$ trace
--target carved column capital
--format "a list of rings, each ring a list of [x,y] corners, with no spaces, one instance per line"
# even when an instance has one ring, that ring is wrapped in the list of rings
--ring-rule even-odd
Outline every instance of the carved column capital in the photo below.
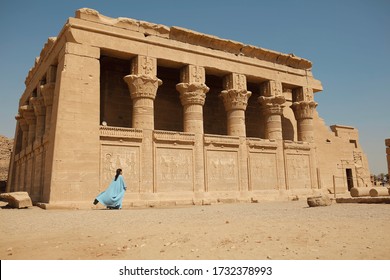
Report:
[[[26,120],[19,114],[15,116],[15,118],[18,122],[20,127],[23,132],[27,132],[28,130],[28,125]]]
[[[49,84],[42,85],[40,86],[41,94],[42,94],[45,106],[52,106],[54,94],[55,87],[55,83],[47,83]]]
[[[205,102],[206,94],[209,90],[209,86],[208,88],[204,83],[180,83],[176,85],[176,89],[180,92],[180,99],[183,106],[192,104],[201,105],[203,106]]]
[[[237,110],[246,110],[246,108],[248,104],[248,100],[252,93],[251,92],[244,89],[238,90],[240,89],[229,89],[227,90],[223,90],[219,96],[223,99],[224,104],[225,108],[226,111]]]
[[[19,108],[19,111],[22,116],[26,121],[29,125],[32,124],[34,124],[36,120],[36,118],[33,107],[30,105],[24,105]]]
[[[35,114],[37,117],[46,115],[45,114],[45,108],[44,101],[43,97],[31,97],[30,100],[30,102],[34,110]]]
[[[280,95],[276,96],[270,97],[262,96],[258,97],[258,101],[260,104],[260,106],[264,115],[282,115],[285,101],[286,101],[284,96],[283,95]]]
[[[153,77],[145,75],[128,75],[124,77],[124,81],[128,84],[128,86],[130,93],[132,99],[142,98],[146,98],[154,100],[155,99],[158,87],[162,84],[162,81],[156,77]]]
[[[294,112],[295,117],[297,120],[306,119],[312,119],[314,114],[315,109],[317,106],[319,104],[313,101],[301,101],[299,102],[294,102],[291,106],[291,107]]]

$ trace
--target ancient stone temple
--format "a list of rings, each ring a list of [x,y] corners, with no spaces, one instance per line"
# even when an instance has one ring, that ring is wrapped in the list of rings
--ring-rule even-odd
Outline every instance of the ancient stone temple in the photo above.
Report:
[[[97,194],[106,188],[114,176],[116,168],[121,168],[128,187],[123,207],[146,205],[195,204],[235,201],[256,201],[270,199],[281,199],[320,192],[347,192],[350,188],[367,186],[370,182],[368,163],[359,143],[357,130],[351,127],[335,125],[329,129],[317,114],[314,94],[322,90],[322,84],[312,76],[312,63],[306,59],[200,33],[178,27],[171,27],[125,18],[108,18],[91,9],[79,9],[74,18],[69,18],[58,36],[48,40],[25,81],[26,89],[21,97],[18,109],[14,149],[10,167],[8,191],[27,191],[33,200],[48,205],[89,206]]]

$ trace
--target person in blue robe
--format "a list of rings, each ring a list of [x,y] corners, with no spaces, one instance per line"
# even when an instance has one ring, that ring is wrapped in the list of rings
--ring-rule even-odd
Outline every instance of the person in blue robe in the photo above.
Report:
[[[122,201],[126,190],[126,186],[122,175],[122,169],[118,169],[117,168],[115,177],[106,190],[99,194],[95,199],[93,203],[95,205],[99,202],[104,205],[109,209],[121,209],[122,207]]]

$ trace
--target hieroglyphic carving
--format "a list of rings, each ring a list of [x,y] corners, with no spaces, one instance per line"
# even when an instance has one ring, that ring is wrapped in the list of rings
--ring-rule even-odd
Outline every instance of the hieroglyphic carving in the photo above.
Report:
[[[278,189],[277,168],[276,153],[250,153],[250,186],[252,190],[267,190]]]
[[[169,131],[156,130],[154,131],[153,132],[153,139],[158,142],[177,143],[189,143],[193,144],[195,141],[195,135],[192,133]]]
[[[230,74],[225,76],[223,80],[223,83],[224,89],[229,90],[229,89],[244,90],[246,91],[247,89],[246,76],[241,74],[235,73],[230,73]]]
[[[298,87],[300,88],[293,89],[293,93],[295,96],[295,100],[299,102],[300,101],[314,101],[313,93],[313,89],[312,88],[304,87]]]
[[[207,151],[207,169],[208,191],[237,191],[239,187],[238,180],[238,153],[234,151],[229,152],[221,151]]]
[[[180,81],[183,83],[187,83],[192,84],[192,83],[199,84],[204,84],[205,82],[205,68],[200,66],[192,65],[187,65],[181,69],[180,77]]]
[[[287,154],[287,167],[288,185],[290,189],[296,189],[311,188],[310,162],[309,155],[295,155]]]
[[[282,96],[283,94],[283,90],[282,83],[279,81],[269,80],[271,81],[264,82],[261,86],[260,88],[261,96],[267,97],[278,96]]]
[[[116,169],[121,168],[123,172],[123,174],[127,187],[127,191],[132,192],[139,192],[140,169],[139,148],[137,147],[124,146],[120,146],[102,145],[101,152],[101,166],[102,170],[101,175],[101,189],[103,190],[110,184],[113,179],[115,175]]]
[[[100,129],[100,135],[101,137],[114,138],[124,138],[137,139],[141,140],[143,137],[143,131],[142,129],[132,128],[114,127],[108,126],[100,126],[99,131]]]
[[[155,77],[157,73],[157,59],[155,58],[139,55],[133,59],[131,66],[131,73],[134,75],[145,75],[151,77]]]
[[[161,148],[157,148],[156,155],[156,167],[157,183],[156,192],[182,191],[193,191],[193,153],[192,149],[179,149],[165,148],[159,147]]]
[[[364,187],[369,185],[370,183],[369,179],[370,177],[368,173],[367,175],[367,170],[364,166],[363,161],[363,157],[361,152],[353,151],[354,167],[355,165],[356,174],[359,186],[361,187],[364,186]]]

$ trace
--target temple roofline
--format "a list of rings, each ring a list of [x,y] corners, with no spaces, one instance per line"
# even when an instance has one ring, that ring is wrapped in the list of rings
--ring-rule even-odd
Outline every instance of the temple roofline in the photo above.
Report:
[[[254,58],[288,66],[294,68],[306,70],[311,69],[312,64],[309,60],[295,56],[294,54],[286,54],[259,47],[244,44],[240,42],[220,38],[216,36],[206,34],[176,26],[169,27],[164,25],[151,23],[134,19],[121,17],[117,18],[113,18],[105,16],[93,9],[87,8],[83,8],[76,11],[76,18],[113,26],[142,33],[146,36],[152,35],[195,45],[206,47],[212,49],[224,51],[232,54]]]
[[[56,37],[50,37],[43,47],[39,57],[36,58],[34,66],[29,71],[25,81],[26,89],[20,100],[20,105],[24,104],[29,94],[37,85],[45,68],[56,60],[58,55],[63,48],[63,44],[67,42],[71,42],[83,44],[85,38],[76,30],[94,32],[106,35],[111,35],[144,43],[165,47],[170,47],[176,50],[187,52],[192,52],[198,55],[208,56],[227,60],[237,63],[243,63],[251,67],[260,67],[270,72],[276,70],[282,73],[278,77],[284,84],[290,84],[289,79],[285,79],[282,75],[292,75],[296,77],[303,77],[302,81],[294,84],[296,86],[300,86],[304,84],[312,88],[314,93],[322,90],[321,82],[315,79],[312,74],[310,69],[312,65],[310,61],[297,57],[292,54],[285,54],[229,40],[222,39],[215,36],[200,33],[183,28],[177,27],[169,27],[162,25],[126,18],[112,18],[102,15],[98,11],[87,8],[83,8],[76,11],[74,18],[70,18]],[[266,75],[263,79],[276,79],[271,75]],[[169,46],[168,41],[177,42],[177,45]],[[209,69],[214,69],[213,66],[209,66],[203,65]],[[89,22],[93,25],[84,24]],[[227,56],[223,57],[224,52]],[[95,45],[100,48],[101,46]]]

